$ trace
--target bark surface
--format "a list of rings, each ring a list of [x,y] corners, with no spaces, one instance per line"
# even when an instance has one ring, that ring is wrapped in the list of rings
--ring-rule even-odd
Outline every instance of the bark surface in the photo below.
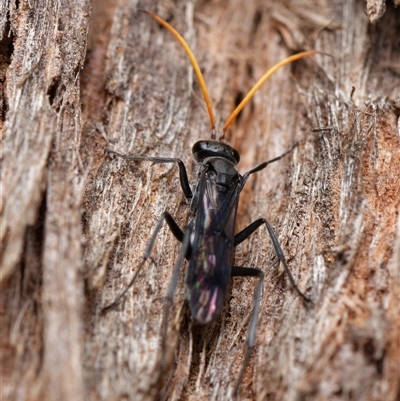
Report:
[[[104,152],[107,147],[122,153],[182,158],[194,184],[197,168],[190,151],[196,140],[209,138],[210,126],[197,81],[183,49],[167,31],[137,9],[146,8],[170,22],[189,42],[203,71],[220,129],[234,108],[270,66],[294,53],[315,48],[331,55],[305,59],[282,69],[258,92],[227,133],[227,141],[241,153],[240,173],[275,157],[299,142],[293,153],[250,178],[240,198],[237,232],[261,216],[267,218],[275,229],[297,284],[314,302],[307,307],[291,287],[283,270],[276,267],[276,258],[267,231],[263,226],[237,248],[234,265],[262,268],[265,276],[255,347],[237,399],[262,400],[398,400],[400,396],[400,12],[397,1],[242,1],[161,1],[153,2],[86,0],[44,2],[0,0],[0,126],[2,137],[1,180],[1,395],[3,400],[230,400],[242,362],[255,289],[254,278],[233,278],[231,295],[219,319],[203,328],[192,323],[185,301],[183,268],[169,317],[163,367],[160,362],[164,297],[180,247],[166,226],[160,231],[149,261],[120,305],[105,315],[100,311],[124,289],[138,267],[158,218],[167,209],[183,229],[190,219],[189,206],[181,191],[177,166],[127,162]]]

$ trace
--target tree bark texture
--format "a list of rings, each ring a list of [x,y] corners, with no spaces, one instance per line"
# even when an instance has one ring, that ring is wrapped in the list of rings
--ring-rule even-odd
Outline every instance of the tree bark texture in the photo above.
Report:
[[[0,127],[2,135],[1,188],[1,395],[3,400],[230,400],[243,359],[246,335],[253,304],[255,279],[235,277],[227,304],[218,320],[204,327],[193,323],[185,303],[184,268],[181,273],[169,316],[165,350],[161,348],[164,298],[180,246],[166,226],[158,234],[151,257],[122,302],[112,312],[100,313],[124,289],[138,267],[159,216],[167,209],[183,229],[190,219],[189,206],[180,189],[177,165],[128,162],[104,152],[107,147],[122,153],[182,158],[194,184],[197,170],[190,148],[198,139],[209,139],[210,127],[199,87],[184,51],[170,34],[137,8],[149,9],[170,22],[188,41],[198,59],[208,85],[219,128],[246,93],[268,68],[293,53],[314,48],[330,54],[304,59],[278,71],[256,95],[228,131],[227,141],[241,153],[241,173],[288,150],[295,140],[300,144],[291,154],[250,178],[240,198],[237,232],[259,217],[266,217],[274,227],[298,287],[313,300],[308,307],[292,289],[282,268],[277,268],[276,257],[264,226],[236,248],[236,266],[260,267],[265,275],[255,346],[237,399],[262,400],[394,400],[400,399],[400,14],[399,1],[313,1],[138,1],[116,0],[28,1],[0,0]]]

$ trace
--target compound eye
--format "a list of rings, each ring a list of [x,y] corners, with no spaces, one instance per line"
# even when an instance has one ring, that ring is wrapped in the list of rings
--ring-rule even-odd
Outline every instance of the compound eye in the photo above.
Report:
[[[238,151],[232,148],[231,147],[232,153],[232,157],[236,160],[236,164],[238,164],[240,160],[240,155]]]
[[[203,141],[198,141],[193,145],[192,150],[193,155],[195,155],[202,151],[206,151],[208,150],[208,146],[207,142]]]

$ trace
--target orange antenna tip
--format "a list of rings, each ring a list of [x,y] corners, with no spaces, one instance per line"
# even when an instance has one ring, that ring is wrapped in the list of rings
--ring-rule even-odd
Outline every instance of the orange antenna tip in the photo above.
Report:
[[[254,95],[260,88],[277,70],[286,65],[293,62],[303,58],[317,54],[326,54],[317,50],[308,51],[299,53],[291,56],[285,59],[278,63],[266,72],[261,78],[254,86],[246,96],[236,108],[228,119],[224,126],[222,130],[221,137],[223,138],[226,131],[230,125],[240,112],[251,99]]]
[[[198,79],[200,86],[206,105],[209,116],[211,127],[212,133],[215,129],[215,119],[212,111],[212,107],[204,79],[199,66],[194,55],[189,46],[182,36],[168,23],[164,20],[151,12],[139,9],[138,11],[143,12],[148,15],[164,27],[177,39],[184,49],[189,58]]]

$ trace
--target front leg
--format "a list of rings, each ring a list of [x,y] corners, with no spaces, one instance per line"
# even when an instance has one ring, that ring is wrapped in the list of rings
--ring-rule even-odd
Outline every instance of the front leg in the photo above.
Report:
[[[270,164],[281,159],[290,153],[298,146],[298,142],[294,142],[291,148],[287,151],[281,155],[270,160],[262,163],[255,167],[250,170],[243,175],[242,188],[243,188],[246,182],[250,175],[264,169]]]
[[[114,154],[126,160],[139,161],[149,161],[155,163],[161,164],[174,163],[178,163],[180,179],[180,184],[183,192],[185,196],[189,201],[192,199],[193,195],[188,179],[187,171],[184,164],[181,160],[176,158],[154,157],[148,157],[132,155],[125,155],[112,150],[107,148],[106,151],[109,153]]]

